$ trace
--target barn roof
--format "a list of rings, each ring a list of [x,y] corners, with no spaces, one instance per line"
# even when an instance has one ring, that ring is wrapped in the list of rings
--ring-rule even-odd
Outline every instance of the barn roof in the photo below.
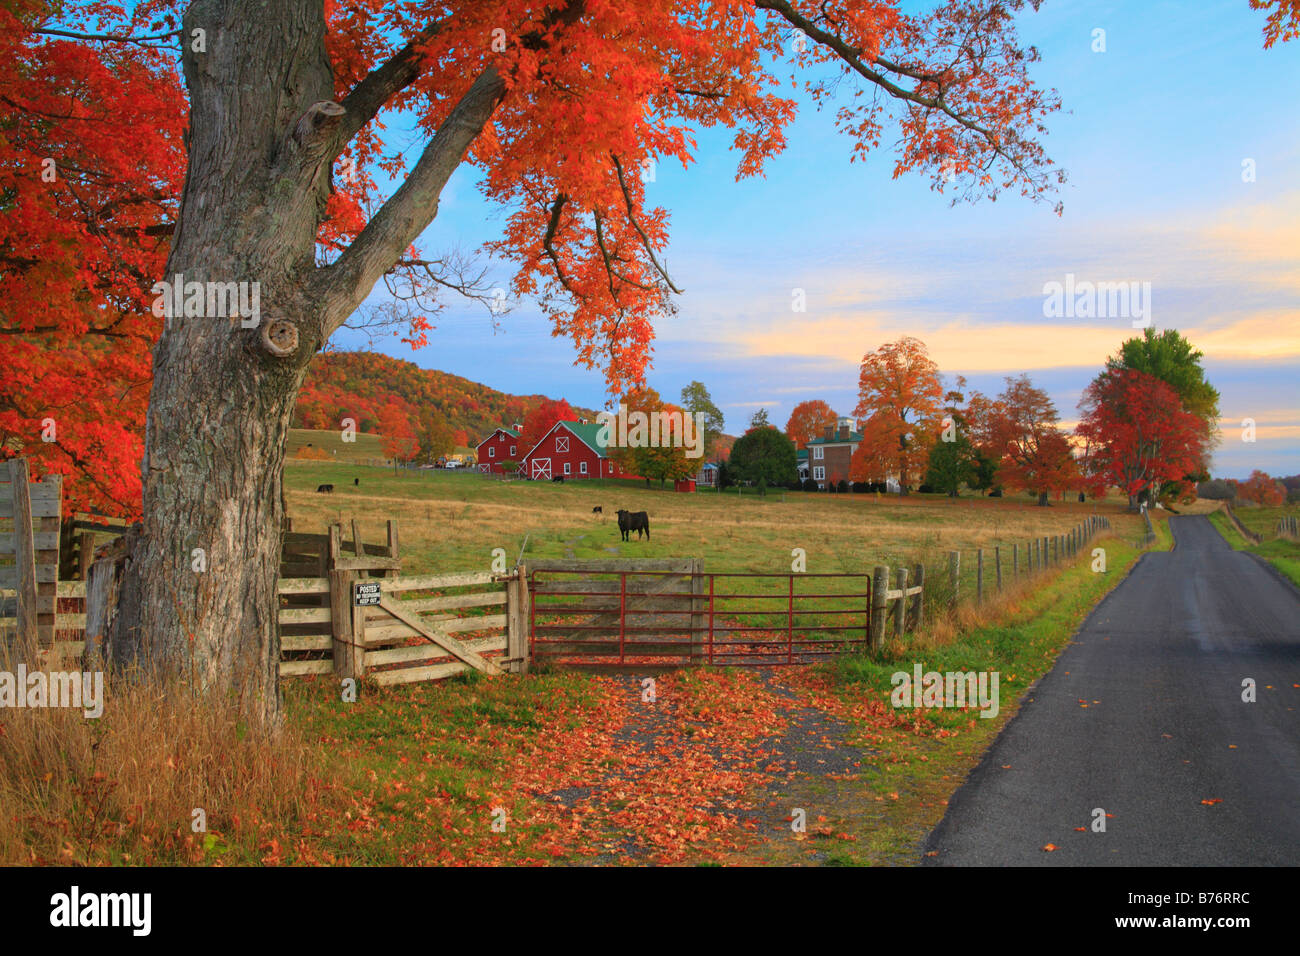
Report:
[[[598,437],[603,425],[596,423],[584,423],[576,421],[563,421],[557,424],[562,425],[595,451],[602,458],[606,457],[606,451],[604,446],[598,442]]]
[[[525,459],[531,458],[532,454],[546,439],[556,429],[562,427],[571,433],[591,449],[600,458],[606,458],[607,454],[604,446],[598,442],[598,436],[603,426],[597,423],[585,423],[567,420],[562,420],[556,422],[532,447],[526,455]]]
[[[498,426],[475,446],[477,448],[494,437],[497,431],[502,432],[511,437],[516,439],[520,437],[520,432],[514,430],[503,426]]]

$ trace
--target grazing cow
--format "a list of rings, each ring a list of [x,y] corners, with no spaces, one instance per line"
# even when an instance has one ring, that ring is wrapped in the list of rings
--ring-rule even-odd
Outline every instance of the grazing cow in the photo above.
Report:
[[[354,486],[359,486],[359,478],[354,478]]]
[[[592,514],[603,514],[602,506],[595,506],[592,510]]]
[[[323,484],[318,486],[317,491],[319,493],[332,493],[334,489],[333,484]]]
[[[565,479],[563,475],[557,475],[552,478],[553,482],[563,483]]]
[[[649,540],[650,532],[647,512],[630,512],[626,510],[617,510],[619,528],[623,541],[630,541],[629,535],[630,531],[637,531],[639,541],[643,531],[647,540]]]

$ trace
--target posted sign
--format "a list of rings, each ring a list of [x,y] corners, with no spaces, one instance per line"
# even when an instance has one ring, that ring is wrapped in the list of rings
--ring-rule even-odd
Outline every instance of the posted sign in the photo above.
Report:
[[[354,606],[362,606],[379,605],[381,597],[380,583],[376,581],[362,581],[354,584]]]

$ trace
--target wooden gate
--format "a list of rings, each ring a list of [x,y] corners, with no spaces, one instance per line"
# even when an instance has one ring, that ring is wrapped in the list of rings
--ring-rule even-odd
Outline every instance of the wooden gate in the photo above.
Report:
[[[55,643],[60,535],[61,476],[50,475],[40,482],[29,482],[28,461],[19,457],[0,467],[0,637],[14,641],[21,660],[34,661],[41,648],[47,650]]]
[[[728,572],[705,573],[700,559],[546,561],[528,569],[530,655],[534,660],[588,667],[665,668],[693,662],[723,665],[803,664],[873,645],[873,582],[870,574]],[[881,590],[880,599],[900,601],[920,593],[916,588],[905,592]]]

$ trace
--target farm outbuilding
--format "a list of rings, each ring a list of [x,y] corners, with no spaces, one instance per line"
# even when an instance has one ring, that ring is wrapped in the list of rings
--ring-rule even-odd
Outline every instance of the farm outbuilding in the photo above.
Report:
[[[598,440],[602,428],[598,424],[576,421],[560,421],[555,424],[522,459],[520,472],[531,479],[537,480],[598,478],[626,478],[637,477],[623,472],[616,463],[607,457],[605,448]]]
[[[499,427],[477,445],[475,456],[480,472],[503,474],[505,462],[519,462],[523,453],[521,433],[517,428]]]

